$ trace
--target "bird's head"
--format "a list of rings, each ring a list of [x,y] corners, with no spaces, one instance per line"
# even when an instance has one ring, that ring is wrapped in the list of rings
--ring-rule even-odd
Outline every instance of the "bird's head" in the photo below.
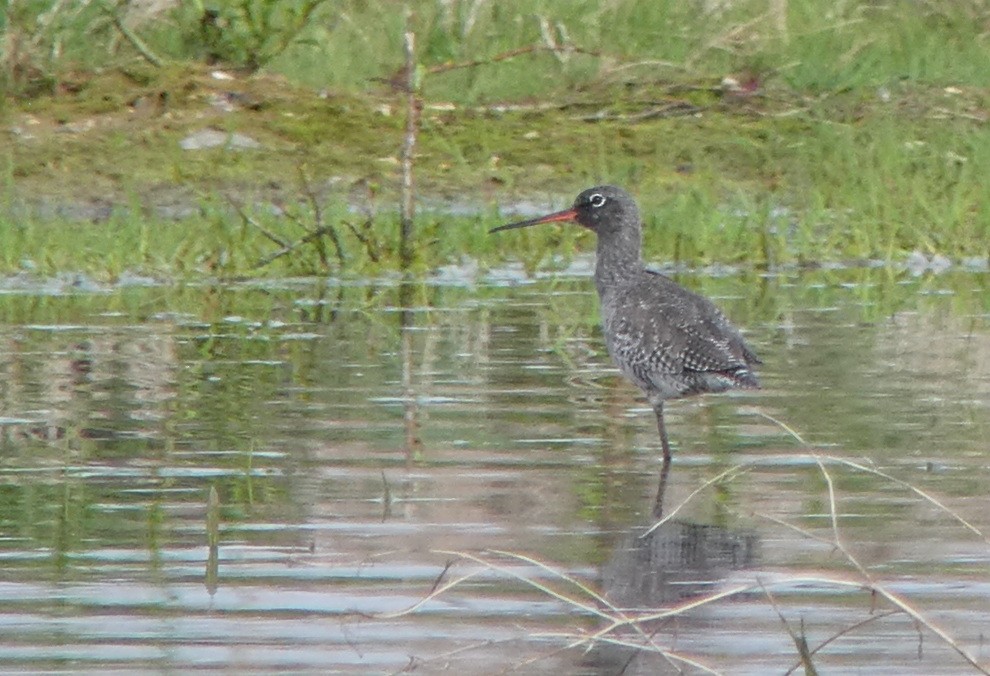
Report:
[[[579,194],[570,208],[540,217],[497,227],[489,232],[495,232],[553,222],[575,222],[601,235],[611,231],[620,229],[629,224],[639,225],[639,213],[634,199],[624,190],[614,186],[604,185],[587,189]]]

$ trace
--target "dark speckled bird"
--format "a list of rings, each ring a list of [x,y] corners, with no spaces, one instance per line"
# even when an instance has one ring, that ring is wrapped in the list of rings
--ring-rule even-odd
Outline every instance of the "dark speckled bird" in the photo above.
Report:
[[[752,367],[761,362],[740,334],[710,300],[679,285],[664,275],[646,269],[641,258],[642,235],[640,214],[634,199],[622,189],[612,186],[598,186],[579,193],[571,208],[541,217],[494,228],[493,232],[553,222],[574,221],[597,234],[597,258],[594,278],[600,301],[603,330],[608,352],[622,373],[644,392],[655,412],[663,453],[661,480],[654,512],[658,517],[662,509],[662,496],[670,461],[670,449],[663,416],[664,401],[699,394],[720,392],[734,388],[760,388]]]

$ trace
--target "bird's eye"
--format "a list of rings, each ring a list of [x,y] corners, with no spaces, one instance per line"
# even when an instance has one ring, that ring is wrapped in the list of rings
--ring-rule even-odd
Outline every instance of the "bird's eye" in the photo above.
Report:
[[[597,208],[602,206],[607,202],[606,198],[602,195],[597,193],[590,196],[589,200],[590,206]]]

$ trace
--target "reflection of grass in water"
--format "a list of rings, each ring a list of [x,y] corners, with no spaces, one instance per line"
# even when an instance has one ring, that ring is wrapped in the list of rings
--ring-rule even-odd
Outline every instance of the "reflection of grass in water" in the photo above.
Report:
[[[565,650],[580,649],[586,651],[600,644],[610,644],[661,655],[673,666],[688,666],[709,673],[720,673],[698,659],[669,648],[657,639],[658,626],[694,611],[740,596],[760,593],[764,595],[794,643],[797,653],[796,660],[787,673],[803,668],[807,674],[815,674],[814,656],[834,641],[879,620],[898,615],[908,616],[919,628],[919,645],[922,638],[922,628],[935,636],[979,673],[990,673],[978,660],[922,609],[888,588],[864,567],[844,544],[840,523],[837,493],[830,466],[842,466],[885,479],[913,493],[989,544],[987,535],[932,495],[913,485],[874,468],[838,457],[820,455],[809,448],[811,458],[819,469],[827,487],[831,537],[824,538],[779,518],[761,514],[757,515],[794,531],[804,537],[830,545],[843,556],[854,576],[828,575],[774,575],[772,581],[758,575],[753,583],[739,584],[662,609],[633,611],[619,608],[587,584],[546,562],[515,552],[495,551],[478,554],[467,552],[441,551],[435,552],[477,565],[469,571],[448,579],[454,564],[445,567],[428,595],[414,605],[399,612],[376,616],[380,619],[391,619],[413,613],[431,600],[451,591],[480,574],[493,572],[515,580],[565,605],[582,616],[597,618],[601,625],[598,630],[532,634],[532,638],[554,639],[564,643],[550,652],[539,654],[514,666],[519,668],[547,659]],[[790,597],[798,593],[801,585],[866,592],[872,596],[870,617],[853,622],[813,646],[808,645],[803,623],[797,629],[788,622],[773,593],[775,589],[786,588]],[[640,537],[645,537],[668,522],[700,493],[737,477],[751,468],[752,462],[733,466],[703,483]],[[784,430],[803,446],[808,446],[798,433],[776,418],[760,414]],[[491,641],[432,658],[419,658],[416,663],[448,658],[473,647],[488,647]],[[877,599],[885,600],[889,608],[877,608]],[[526,570],[533,568],[539,571],[536,576]]]

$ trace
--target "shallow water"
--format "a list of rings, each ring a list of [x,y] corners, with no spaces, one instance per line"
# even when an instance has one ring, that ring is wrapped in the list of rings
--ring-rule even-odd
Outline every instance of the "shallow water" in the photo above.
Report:
[[[872,584],[904,603],[987,669],[990,664],[990,455],[990,274],[975,271],[916,277],[886,269],[847,269],[771,275],[683,275],[679,280],[716,298],[761,353],[763,390],[669,403],[667,420],[676,455],[664,504],[671,520],[645,538],[658,467],[654,420],[636,391],[616,374],[603,350],[586,262],[580,261],[564,272],[530,279],[513,267],[486,273],[448,268],[427,284],[401,287],[393,280],[335,283],[311,280],[201,287],[6,284],[0,288],[0,658],[4,670],[187,670],[219,667],[234,671],[491,672],[627,674],[671,672],[680,657],[729,673],[803,672],[792,632],[812,649],[841,633],[809,659],[821,670],[924,674],[975,671],[954,647],[864,585]],[[606,628],[618,617],[637,617],[634,609],[678,610],[670,617]],[[219,496],[219,528],[208,527],[210,488]],[[779,420],[804,438],[806,445],[766,416]],[[686,607],[719,592],[726,597]]]

